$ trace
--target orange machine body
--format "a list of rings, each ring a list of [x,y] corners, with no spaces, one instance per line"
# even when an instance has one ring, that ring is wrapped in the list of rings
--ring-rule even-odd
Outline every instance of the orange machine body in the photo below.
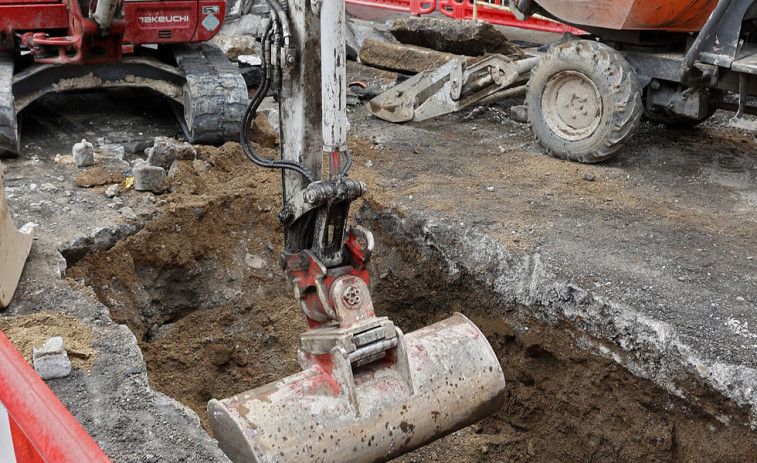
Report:
[[[656,30],[676,32],[695,32],[700,30],[717,4],[718,0],[673,0],[652,2],[640,0],[539,0],[538,4],[551,15],[566,23],[578,26],[618,30]]]

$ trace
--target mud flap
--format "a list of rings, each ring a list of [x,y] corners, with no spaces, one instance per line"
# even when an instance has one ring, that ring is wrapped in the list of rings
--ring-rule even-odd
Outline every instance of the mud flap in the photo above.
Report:
[[[226,454],[235,462],[275,462],[294,461],[345,462],[350,461],[373,462],[389,460],[471,424],[500,410],[505,402],[505,379],[496,355],[480,330],[462,314],[456,315],[404,336],[409,369],[412,379],[409,384],[385,362],[380,361],[365,367],[350,368],[349,361],[340,361],[338,354],[328,370],[314,365],[297,374],[227,399],[209,401],[208,412],[213,433]]]
[[[7,307],[17,287],[20,276],[29,253],[33,238],[36,232],[36,226],[30,223],[25,225],[20,231],[16,229],[12,221],[5,196],[3,184],[3,168],[0,162],[0,270],[0,309]]]

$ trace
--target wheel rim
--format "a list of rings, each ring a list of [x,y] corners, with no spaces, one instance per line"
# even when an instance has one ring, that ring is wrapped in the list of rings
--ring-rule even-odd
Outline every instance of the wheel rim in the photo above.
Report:
[[[542,112],[546,123],[550,130],[562,139],[570,141],[577,141],[590,137],[596,130],[602,118],[602,100],[596,85],[585,74],[575,71],[563,71],[551,77],[544,89],[541,100]]]

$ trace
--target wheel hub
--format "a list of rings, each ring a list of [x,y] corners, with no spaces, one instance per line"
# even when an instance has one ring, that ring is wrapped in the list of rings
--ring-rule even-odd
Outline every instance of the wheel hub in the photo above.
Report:
[[[543,115],[546,123],[550,130],[564,140],[575,141],[590,137],[598,127],[602,117],[602,99],[596,86],[585,74],[575,71],[563,71],[551,77],[544,90],[541,101]]]

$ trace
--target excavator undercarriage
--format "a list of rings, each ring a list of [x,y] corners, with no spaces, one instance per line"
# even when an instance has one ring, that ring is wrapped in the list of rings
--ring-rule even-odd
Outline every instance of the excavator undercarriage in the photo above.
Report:
[[[176,2],[123,2],[108,0],[94,1],[87,12],[77,0],[61,0],[48,3],[9,0],[0,2],[0,157],[16,156],[20,152],[19,114],[31,103],[48,93],[121,87],[133,87],[147,89],[166,97],[172,104],[188,141],[194,143],[217,144],[238,138],[242,115],[248,102],[247,88],[243,78],[217,46],[206,42],[219,30],[225,11],[225,2],[221,0],[183,0]]]

